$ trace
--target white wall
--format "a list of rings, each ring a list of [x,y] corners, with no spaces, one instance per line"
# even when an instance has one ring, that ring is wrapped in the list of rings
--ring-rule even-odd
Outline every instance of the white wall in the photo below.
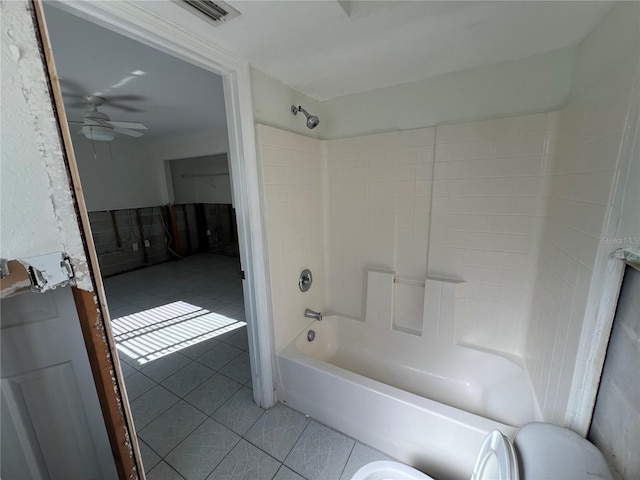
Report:
[[[190,158],[224,153],[228,153],[228,137],[226,129],[161,138],[128,138],[120,136],[110,142],[92,142],[81,135],[71,135],[88,211],[96,211],[129,208],[138,208],[161,205],[170,201],[171,196],[165,163],[166,160]],[[97,156],[97,160],[94,155],[94,146]]]
[[[325,138],[324,133],[329,126],[329,122],[323,104],[289,87],[257,70],[252,67],[251,74],[254,120],[256,124],[262,124],[282,129],[315,138]],[[310,114],[319,116],[320,120],[319,126],[311,130],[306,127],[306,117],[301,113],[295,116],[291,112],[291,105],[302,105]]]
[[[617,168],[630,161],[637,165],[638,158],[629,158],[630,150],[625,145],[635,130],[628,131],[637,117],[637,100],[632,100],[634,79],[637,75],[640,42],[639,5],[635,2],[624,2],[615,6],[579,47],[570,105],[562,111],[554,156],[545,173],[546,202],[531,325],[527,336],[526,357],[537,397],[546,420],[569,425],[585,434],[590,415],[589,400],[579,403],[585,392],[595,393],[599,379],[587,377],[586,372],[600,359],[594,358],[590,345],[606,333],[596,333],[596,320],[608,255],[621,245],[603,241],[610,231],[614,237],[620,207],[613,202]],[[620,231],[631,232],[639,223],[622,215],[622,222],[630,221],[629,228],[622,226]],[[634,188],[628,192],[632,200]]]
[[[170,161],[173,194],[171,200],[176,203],[206,203],[233,204],[227,154],[209,156],[174,160]],[[210,174],[218,174],[215,176],[207,176]]]
[[[313,100],[254,69],[252,71],[252,89],[256,122],[317,138],[334,139],[374,133],[427,127],[440,124],[555,110],[564,106],[567,101],[575,57],[575,48],[567,48],[512,61],[465,70],[420,81],[341,97],[323,102]],[[300,103],[320,118],[321,124],[314,130],[308,130],[302,119],[292,116],[289,109],[292,103]]]
[[[324,224],[323,205],[325,195],[322,178],[327,174],[320,141],[258,124],[257,129],[259,163],[261,170],[264,193],[264,204],[271,285],[271,295],[276,350],[281,349],[309,324],[310,320],[304,317],[305,308],[324,311],[326,229]],[[299,290],[298,279],[300,274],[306,267],[312,271],[314,279],[311,289],[304,293]]]
[[[92,142],[81,135],[73,134],[72,141],[88,211],[95,211],[156,206],[166,203],[164,181],[164,164],[155,157],[152,143],[143,137],[133,139],[118,137],[110,142]],[[94,157],[94,145],[97,158]]]
[[[225,127],[224,129],[209,130],[183,135],[176,135],[161,139],[154,139],[154,143],[153,147],[157,158],[161,161],[197,157],[220,154],[229,152],[229,145],[228,132]]]
[[[21,258],[58,251],[65,251],[71,258],[79,287],[92,290],[74,204],[52,107],[47,83],[33,24],[26,2],[13,1],[0,3],[2,15],[1,62],[1,105],[2,153],[0,157],[0,195],[2,207],[0,211],[0,232],[1,236],[0,257],[8,259]]]
[[[617,240],[617,244],[621,247],[625,246],[640,245],[640,195],[640,151],[640,122],[637,117],[637,112],[630,111],[631,117],[635,112],[636,131],[634,140],[633,149],[629,155],[630,161],[626,170],[622,169],[622,177],[624,180],[623,191],[619,214],[620,218],[616,231],[615,237]],[[636,75],[635,86],[631,96],[630,105],[636,105],[636,111],[640,101],[640,71]],[[631,124],[633,120],[632,116],[627,123]]]

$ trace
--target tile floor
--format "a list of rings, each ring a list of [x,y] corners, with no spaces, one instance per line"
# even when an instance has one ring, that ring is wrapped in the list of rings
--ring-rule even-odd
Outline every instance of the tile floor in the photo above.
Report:
[[[238,259],[204,254],[105,279],[105,285],[112,321],[147,478],[155,480],[349,480],[359,467],[371,461],[388,458],[383,454],[319,423],[282,404],[265,411],[253,402],[245,321]]]

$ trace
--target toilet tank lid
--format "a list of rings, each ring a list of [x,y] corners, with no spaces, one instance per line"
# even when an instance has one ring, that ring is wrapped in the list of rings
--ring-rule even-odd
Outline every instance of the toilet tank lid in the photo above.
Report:
[[[526,425],[519,430],[514,440],[514,444],[520,464],[521,478],[525,480],[541,478],[560,478],[568,480],[606,479],[612,480],[612,475],[602,454],[594,445],[571,430],[548,423],[532,423]]]

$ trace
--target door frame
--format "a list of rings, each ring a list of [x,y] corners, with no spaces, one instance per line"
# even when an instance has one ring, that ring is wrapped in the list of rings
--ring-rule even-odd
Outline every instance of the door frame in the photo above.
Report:
[[[250,352],[254,400],[265,409],[276,404],[274,373],[274,345],[270,301],[270,289],[261,182],[261,174],[257,160],[250,73],[250,68],[247,62],[212,44],[204,38],[192,33],[172,21],[144,8],[144,2],[123,0],[116,2],[98,2],[78,1],[56,2],[56,6],[68,12],[205,69],[222,77],[223,81],[229,140],[229,153],[233,195],[236,211],[242,267],[245,273],[244,288],[244,301],[248,319],[247,328]],[[62,100],[53,63],[48,61],[48,75],[50,79],[67,156],[68,167],[72,175],[74,189],[79,197],[82,193],[76,163],[64,114],[61,110]],[[104,318],[108,318],[106,299],[100,278],[96,252],[91,238],[85,238],[90,268],[94,273],[97,297]],[[46,55],[50,55],[50,45],[43,16],[41,0],[32,0]],[[79,198],[77,204],[80,220],[86,236],[90,237],[90,228],[87,211],[83,199]],[[106,352],[116,358],[115,344],[107,327]],[[104,370],[93,374],[96,382],[106,382],[108,372]],[[111,423],[105,418],[107,429],[126,429],[126,425]],[[91,306],[81,304],[77,305],[89,316],[87,323],[91,320]],[[114,391],[112,400],[126,400],[126,394],[121,397]],[[93,304],[93,297],[84,301]],[[85,334],[88,350],[90,345]]]

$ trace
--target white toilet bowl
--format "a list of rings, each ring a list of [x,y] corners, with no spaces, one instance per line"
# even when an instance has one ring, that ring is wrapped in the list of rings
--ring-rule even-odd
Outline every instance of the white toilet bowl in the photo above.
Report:
[[[493,430],[485,437],[476,461],[471,480],[533,480],[544,479],[573,480],[612,480],[611,473],[600,451],[592,444],[571,430],[547,423],[531,423],[521,428],[517,433],[513,444],[497,430]],[[386,461],[380,461],[367,464],[357,471],[351,480],[427,480],[433,478],[417,470],[401,463]]]
[[[432,478],[409,466],[397,462],[389,461],[377,461],[368,464],[359,469],[351,480],[428,480]]]

